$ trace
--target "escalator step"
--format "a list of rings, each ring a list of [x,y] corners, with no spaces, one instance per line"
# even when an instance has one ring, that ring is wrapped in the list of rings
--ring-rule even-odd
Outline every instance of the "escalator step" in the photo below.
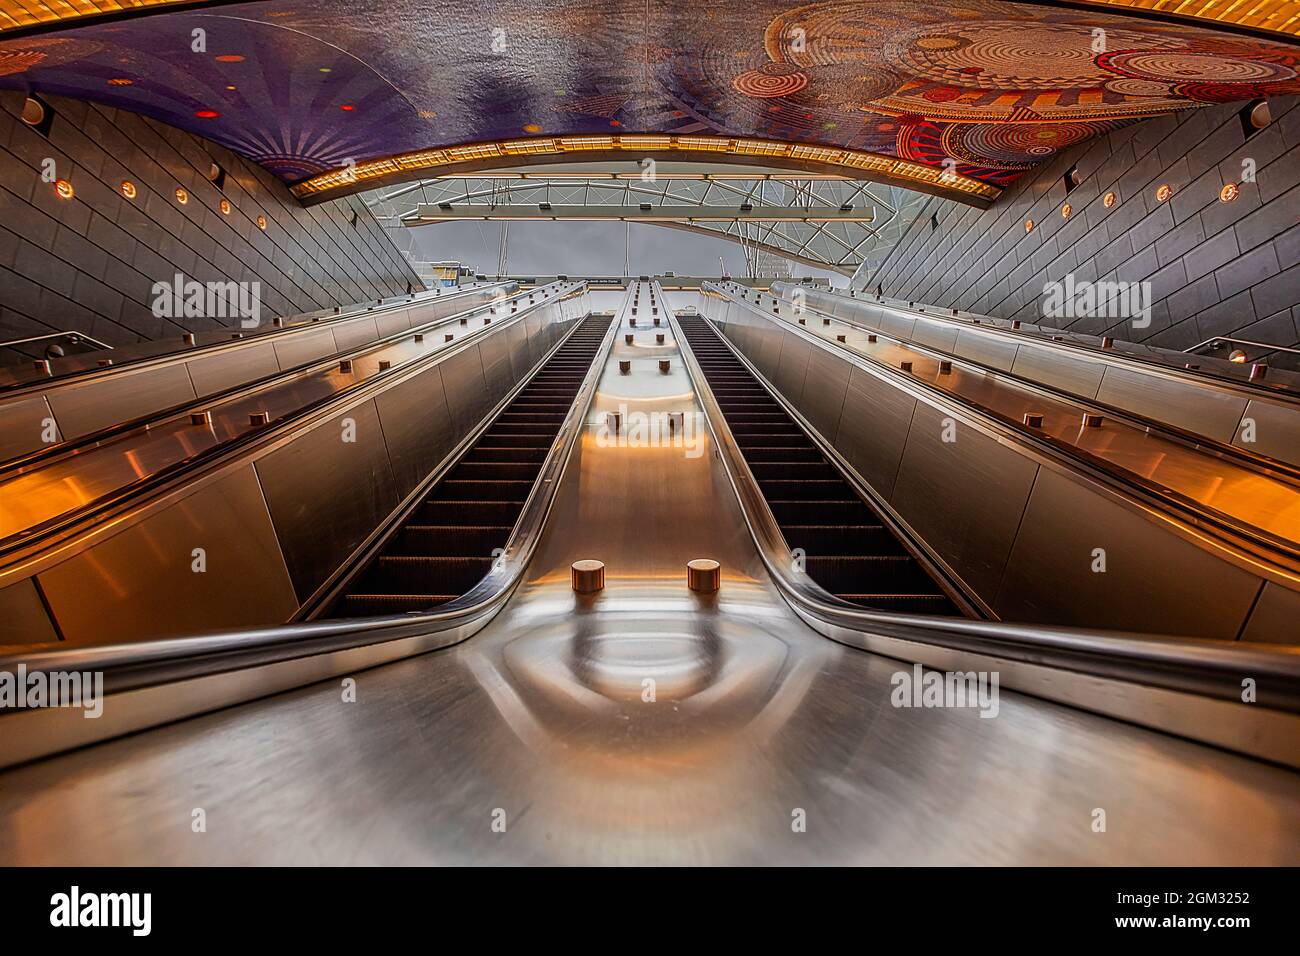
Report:
[[[786,463],[791,462],[825,462],[824,455],[810,442],[801,446],[773,446],[755,445],[741,448],[747,462],[753,465],[757,463],[772,462]]]
[[[505,545],[609,328],[609,318],[589,317],[520,391],[414,512],[354,582],[355,592],[344,596],[333,609],[334,615],[353,616],[421,611],[447,602],[475,586],[491,568],[494,550]]]
[[[521,463],[513,462],[463,462],[457,465],[448,477],[453,480],[519,480],[533,483],[541,469],[539,464],[528,462]]]
[[[527,462],[541,464],[545,459],[549,447],[497,447],[480,443],[476,445],[467,453],[461,463],[488,462]]]
[[[532,480],[462,480],[449,478],[439,483],[429,501],[455,502],[460,501],[524,501],[532,487]]]
[[[480,438],[480,442],[495,447],[507,448],[505,447],[549,450],[555,435],[522,434],[509,431],[499,431],[495,429],[491,429]]]
[[[889,555],[850,555],[824,556],[808,555],[805,559],[805,570],[820,585],[833,593],[910,593],[914,594],[939,593],[939,589],[912,557],[906,554]]]
[[[447,557],[443,556],[381,555],[363,574],[357,584],[358,590],[364,593],[389,594],[413,593],[418,594],[461,594],[473,587],[491,568],[493,559],[490,553],[481,557],[465,556]]]
[[[804,481],[815,479],[838,481],[838,476],[834,469],[827,461],[788,461],[762,462],[750,461],[749,466],[751,471],[760,482],[775,480],[797,480]]]
[[[780,527],[790,548],[801,548],[809,555],[836,555],[855,554],[866,555],[903,553],[901,546],[887,528],[880,524],[785,524]]]
[[[490,555],[495,548],[503,547],[512,529],[512,525],[431,525],[409,524],[402,528],[389,548],[392,553],[406,555],[424,555],[439,554],[451,556],[475,556]]]
[[[864,503],[855,498],[851,500],[768,500],[774,516],[781,525],[818,524],[869,524],[874,517]]]

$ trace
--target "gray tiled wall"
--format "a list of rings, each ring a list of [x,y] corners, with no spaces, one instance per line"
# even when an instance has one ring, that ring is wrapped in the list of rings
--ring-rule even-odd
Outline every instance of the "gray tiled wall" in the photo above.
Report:
[[[1014,184],[989,210],[982,211],[947,200],[936,200],[937,229],[927,213],[916,222],[877,272],[859,283],[873,292],[879,282],[887,296],[1138,341],[1181,350],[1220,334],[1286,346],[1300,343],[1300,96],[1270,100],[1274,122],[1247,138],[1238,117],[1239,104],[1209,107],[1143,121],[1060,154]],[[1043,283],[1062,280],[1067,272],[1079,280],[1145,280],[1151,283],[1153,305],[1151,326],[1139,330],[1123,320],[1097,318],[1055,319],[1042,317]],[[1255,159],[1257,181],[1243,183],[1237,200],[1223,203],[1218,196],[1225,182],[1240,182],[1243,158]],[[1076,163],[1084,180],[1067,195],[1073,210],[1068,221],[1060,214],[1067,197],[1064,175]],[[1172,198],[1160,203],[1154,193],[1163,182],[1174,187]],[[1115,205],[1106,210],[1101,199],[1109,190],[1118,193]],[[1025,219],[1033,219],[1036,228],[1026,234]]]
[[[113,346],[220,326],[218,319],[160,319],[151,314],[151,285],[180,273],[191,280],[261,282],[263,317],[299,313],[422,289],[421,281],[359,198],[350,197],[304,209],[277,178],[220,146],[137,114],[61,97],[47,97],[57,114],[47,139],[19,119],[25,95],[4,90],[0,94],[0,341],[64,329],[84,332]],[[73,184],[75,198],[62,201],[39,175],[45,158],[54,158],[57,175]],[[221,192],[205,177],[213,159],[228,171]],[[119,186],[128,179],[139,189],[135,200],[124,199]],[[190,201],[182,206],[174,196],[178,185],[189,191]],[[223,196],[232,204],[231,214],[223,215],[218,204]],[[259,214],[269,222],[265,232],[256,225]]]

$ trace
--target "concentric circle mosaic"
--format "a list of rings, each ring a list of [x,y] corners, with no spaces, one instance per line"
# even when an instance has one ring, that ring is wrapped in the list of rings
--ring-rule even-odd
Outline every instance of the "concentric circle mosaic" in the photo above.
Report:
[[[1141,118],[1209,104],[1300,92],[1300,47],[1261,38],[1111,12],[983,0],[831,0],[804,4],[780,0],[666,0],[649,6],[638,0],[447,0],[433,8],[416,0],[265,0],[179,10],[0,42],[0,87],[68,95],[140,112],[225,144],[291,182],[346,165],[449,146],[524,138],[617,132],[748,137],[845,147],[958,171],[989,184],[1002,185],[1062,149]],[[197,28],[209,38],[205,51],[191,47]]]

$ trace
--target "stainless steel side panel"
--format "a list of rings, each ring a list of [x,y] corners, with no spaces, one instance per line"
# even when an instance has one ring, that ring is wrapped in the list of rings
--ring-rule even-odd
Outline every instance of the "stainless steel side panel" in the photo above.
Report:
[[[1243,641],[1265,642],[1293,645],[1300,644],[1300,593],[1289,590],[1273,582],[1265,582],[1262,590],[1241,637]]]
[[[441,366],[445,395],[454,425],[458,433],[464,434],[476,424],[491,406],[486,395],[486,386],[478,344],[449,358]]]
[[[917,318],[912,331],[912,340],[918,344],[934,348],[949,353],[953,352],[958,338],[958,329],[950,325],[945,325],[930,321],[923,318]]]
[[[407,309],[401,309],[390,312],[377,313],[373,318],[374,324],[379,337],[386,337],[413,327],[412,311]],[[435,312],[432,317],[437,317]]]
[[[803,414],[830,441],[835,441],[849,383],[851,367],[819,349],[811,351],[808,363],[803,395]]]
[[[783,332],[779,359],[775,376],[773,380],[778,389],[793,403],[799,405],[803,395],[811,346],[795,336]]]
[[[461,436],[454,431],[445,396],[440,369],[435,365],[411,379],[384,392],[375,398],[376,409],[380,420],[399,499],[404,497],[415,488],[454,447]]]
[[[1070,621],[1070,625],[1235,640],[1260,587],[1259,578],[1222,560],[1130,508],[1121,506],[1081,477],[1064,475],[1046,467],[1040,469],[994,607],[1003,619],[1024,622]],[[1105,573],[1093,572],[1097,549],[1104,550]]]
[[[1247,403],[1244,398],[1221,391],[1156,377],[1142,372],[1110,365],[1106,370],[1096,397],[1098,401],[1132,411],[1152,419],[1172,424],[1194,433],[1205,435],[1226,443],[1232,442]]]
[[[50,395],[49,402],[65,440],[74,439],[107,426],[140,417],[158,408],[181,404],[196,397],[186,367],[178,365],[161,367],[147,375],[133,374],[103,379],[80,386],[61,389]]]
[[[1277,404],[1252,400],[1247,404],[1242,421],[1243,427],[1247,419],[1254,422],[1253,434],[1254,442],[1245,441],[1247,432],[1246,427],[1236,428],[1232,440],[1233,444],[1257,453],[1266,455],[1282,461],[1295,461],[1300,453],[1300,415]]]
[[[37,576],[67,643],[83,645],[127,642],[287,620],[298,606],[251,463],[195,490],[186,497]],[[206,572],[194,572],[195,548],[205,550]]]
[[[899,468],[917,402],[910,394],[890,386],[869,373],[857,368],[852,368],[835,439],[836,447],[872,487],[886,500],[892,500]]]
[[[197,397],[203,397],[252,380],[275,374],[281,370],[273,343],[266,342],[232,351],[214,354],[210,356],[196,359],[187,364]]]
[[[346,410],[266,454],[255,465],[299,603],[311,595],[398,504],[399,497],[374,401],[367,401]],[[355,442],[345,442],[345,418],[355,422]]]
[[[912,339],[915,323],[915,318],[889,310],[882,310],[879,320],[881,331],[896,338],[908,341]]]
[[[53,642],[58,640],[58,636],[40,598],[33,579],[27,579],[0,589],[0,646],[23,644]]]
[[[1012,341],[972,332],[968,330],[962,330],[957,336],[951,351],[956,355],[1005,371],[1011,371],[1017,358],[1017,344]]]
[[[371,342],[380,336],[374,319],[370,317],[359,317],[332,326],[336,351],[345,352]]]
[[[317,332],[295,335],[275,344],[276,355],[282,370],[297,366],[326,356],[335,354],[338,350],[335,344],[333,333],[330,329],[323,329]]]
[[[1019,348],[1011,370],[1015,374],[1082,397],[1095,399],[1106,368],[1103,363],[1091,360],[1081,352],[1078,356],[1068,355],[1058,351],[1036,347],[1031,344],[1025,344]]]
[[[512,383],[508,330],[483,339],[477,347],[482,364],[487,399],[494,405],[509,389]]]
[[[996,595],[1038,467],[1037,463],[970,425],[955,421],[949,414],[924,402],[917,402],[891,503],[925,541],[960,574],[982,599],[991,603]],[[955,441],[943,441],[947,420],[955,425]]]
[[[771,381],[775,381],[784,335],[784,331],[770,322],[765,321],[760,324],[754,324],[757,342],[757,350],[754,356],[756,363],[765,376]],[[747,316],[747,321],[751,321]]]
[[[503,333],[503,338],[507,353],[509,368],[509,379],[511,384],[515,383],[528,371],[532,364],[528,360],[528,353],[527,330],[523,322],[516,322]]]
[[[48,446],[42,439],[42,434],[45,429],[45,420],[55,418],[44,395],[37,396],[10,403],[4,407],[3,419],[0,423],[0,461],[33,452]],[[62,436],[55,422],[54,441],[62,441]]]

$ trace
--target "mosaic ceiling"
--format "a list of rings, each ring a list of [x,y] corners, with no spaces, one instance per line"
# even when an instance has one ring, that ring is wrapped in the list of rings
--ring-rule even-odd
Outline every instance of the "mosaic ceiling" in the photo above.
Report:
[[[1136,119],[1205,104],[1300,92],[1300,47],[1286,42],[1101,12],[979,0],[947,2],[829,2],[797,5],[777,0],[711,0],[707,3],[646,0],[449,0],[436,6],[414,0],[267,0],[160,13],[0,42],[0,86],[81,97],[140,112],[215,139],[293,183],[345,165],[434,147],[535,136],[642,133],[748,136],[850,148],[937,167],[992,185],[1004,185],[1054,152]]]

